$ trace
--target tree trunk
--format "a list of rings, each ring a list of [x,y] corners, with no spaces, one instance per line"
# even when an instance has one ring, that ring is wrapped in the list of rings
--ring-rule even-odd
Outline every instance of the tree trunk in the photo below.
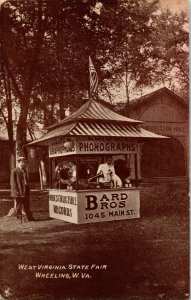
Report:
[[[26,122],[28,111],[29,110],[25,107],[21,107],[21,110],[19,120],[17,125],[16,138],[16,156],[23,156],[27,158],[27,154],[26,150],[24,146],[26,145],[27,141],[27,126]]]

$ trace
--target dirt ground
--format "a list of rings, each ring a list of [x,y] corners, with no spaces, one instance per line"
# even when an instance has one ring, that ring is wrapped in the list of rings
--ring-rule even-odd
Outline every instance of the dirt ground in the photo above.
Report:
[[[21,299],[25,300],[34,299],[52,300],[77,299],[170,299],[177,299],[181,300],[189,298],[189,224],[187,191],[183,189],[173,192],[169,189],[161,191],[162,190],[145,191],[142,197],[141,219],[106,222],[82,225],[76,225],[57,220],[49,219],[47,207],[47,194],[37,193],[32,195],[33,209],[37,221],[17,224],[15,218],[5,216],[0,218],[0,285],[3,289],[7,285],[13,289],[13,296],[8,299]],[[171,200],[167,210],[162,210],[162,205],[158,198],[158,207],[153,194],[157,197],[162,193]],[[37,278],[37,276],[46,276],[50,278]],[[57,276],[66,276],[62,278],[54,278]],[[55,266],[60,269],[54,271]],[[174,197],[171,195],[179,195]]]

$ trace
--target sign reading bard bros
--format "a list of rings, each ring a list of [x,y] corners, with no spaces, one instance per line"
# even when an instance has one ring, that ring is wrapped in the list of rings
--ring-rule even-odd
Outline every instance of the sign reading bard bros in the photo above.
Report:
[[[116,190],[106,190],[102,191],[98,190],[86,191],[79,191],[78,193],[73,191],[68,191],[65,193],[58,191],[51,190],[49,196],[49,205],[50,217],[68,221],[72,223],[79,223],[77,224],[105,221],[117,220],[121,219],[125,219],[140,218],[139,209],[139,205],[140,201],[139,196],[139,191],[133,188],[129,190],[120,189]]]

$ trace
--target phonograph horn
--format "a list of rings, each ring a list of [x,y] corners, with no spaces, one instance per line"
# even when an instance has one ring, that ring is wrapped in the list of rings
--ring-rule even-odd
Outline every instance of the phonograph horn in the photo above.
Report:
[[[89,182],[95,179],[102,177],[104,177],[104,176],[102,171],[99,172],[99,173],[92,177],[88,179],[88,183]]]

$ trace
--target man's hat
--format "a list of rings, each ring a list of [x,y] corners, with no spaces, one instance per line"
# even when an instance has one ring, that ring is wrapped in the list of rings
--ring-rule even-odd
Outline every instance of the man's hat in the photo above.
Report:
[[[26,158],[23,156],[19,157],[18,157],[17,161],[19,162],[22,161],[26,161]]]

